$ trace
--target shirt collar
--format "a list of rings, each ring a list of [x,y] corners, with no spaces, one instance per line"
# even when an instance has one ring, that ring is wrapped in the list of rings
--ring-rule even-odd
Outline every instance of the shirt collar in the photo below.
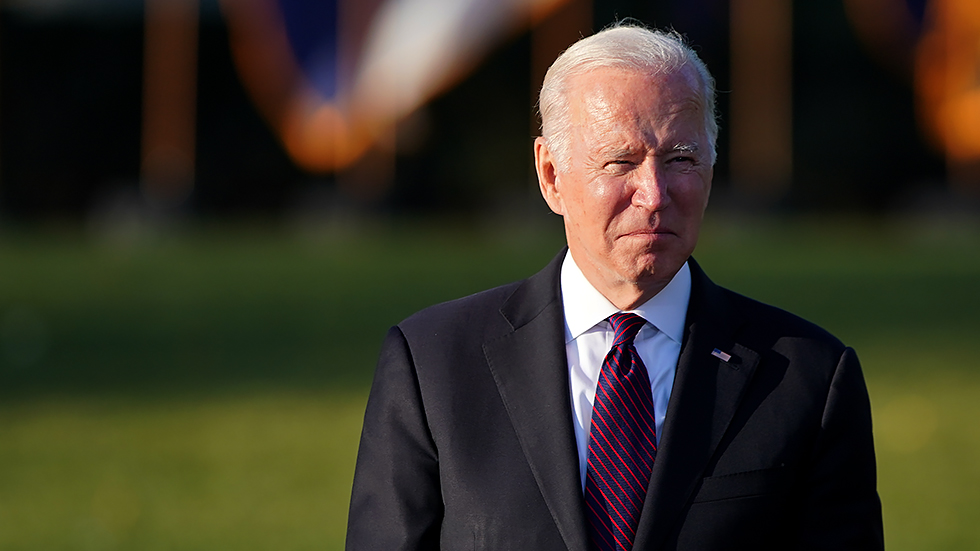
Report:
[[[560,278],[564,311],[566,344],[603,321],[611,315],[620,311],[587,280],[567,250],[562,264]],[[690,269],[686,261],[672,279],[659,293],[635,309],[630,311],[641,316],[675,342],[681,343],[691,290],[691,278]]]

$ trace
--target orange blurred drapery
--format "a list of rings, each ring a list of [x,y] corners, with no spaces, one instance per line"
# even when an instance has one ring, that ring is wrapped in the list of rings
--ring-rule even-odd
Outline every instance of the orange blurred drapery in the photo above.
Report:
[[[980,162],[980,0],[931,0],[927,14],[926,27],[917,49],[915,60],[916,87],[920,119],[929,139],[944,151],[947,157],[951,184],[975,192],[980,191],[980,171],[976,170]]]
[[[240,76],[260,112],[276,133],[288,154],[298,166],[312,173],[343,173],[372,151],[391,148],[394,125],[466,76],[496,44],[517,32],[535,24],[569,0],[338,0],[337,27],[323,32],[337,32],[337,89],[334,97],[327,97],[311,84],[291,51],[284,21],[275,0],[222,0],[221,7],[229,26],[232,53]]]

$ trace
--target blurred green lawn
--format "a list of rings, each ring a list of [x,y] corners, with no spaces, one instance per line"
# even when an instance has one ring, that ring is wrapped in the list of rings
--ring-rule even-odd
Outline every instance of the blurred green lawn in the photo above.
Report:
[[[0,244],[0,550],[123,549],[342,549],[348,498],[361,417],[377,349],[387,327],[421,307],[525,276],[547,263],[563,242],[557,220],[502,232],[452,224],[380,226],[353,234],[300,235],[282,230],[235,228],[191,230],[147,239],[137,245],[104,243],[71,235],[4,235]],[[977,359],[980,327],[980,232],[976,225],[873,223],[854,219],[759,220],[710,217],[696,256],[716,282],[808,317],[855,347],[862,359],[872,396],[888,548],[894,550],[977,549],[980,539],[980,363]]]

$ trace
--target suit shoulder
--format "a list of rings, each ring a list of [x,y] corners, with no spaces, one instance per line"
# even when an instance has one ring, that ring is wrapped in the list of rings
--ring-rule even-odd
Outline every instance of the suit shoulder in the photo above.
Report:
[[[506,323],[498,310],[523,282],[523,280],[496,287],[463,297],[427,307],[413,314],[397,325],[408,336],[421,333],[431,334],[435,331],[452,332],[461,330],[473,333],[476,329],[492,324],[497,320]]]
[[[743,332],[755,334],[767,340],[779,340],[804,341],[826,349],[830,352],[839,355],[846,347],[836,336],[820,326],[797,315],[775,306],[764,303],[727,289],[721,289],[735,309],[746,322]]]

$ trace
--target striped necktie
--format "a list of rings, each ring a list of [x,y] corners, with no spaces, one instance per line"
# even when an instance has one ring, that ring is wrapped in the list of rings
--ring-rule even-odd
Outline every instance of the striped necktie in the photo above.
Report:
[[[648,373],[633,344],[633,340],[645,321],[641,316],[620,312],[608,318],[615,333],[613,346],[607,355],[601,369],[594,402],[589,441],[585,493],[591,540],[596,551],[628,551],[632,549],[636,529],[656,454],[654,410]]]

